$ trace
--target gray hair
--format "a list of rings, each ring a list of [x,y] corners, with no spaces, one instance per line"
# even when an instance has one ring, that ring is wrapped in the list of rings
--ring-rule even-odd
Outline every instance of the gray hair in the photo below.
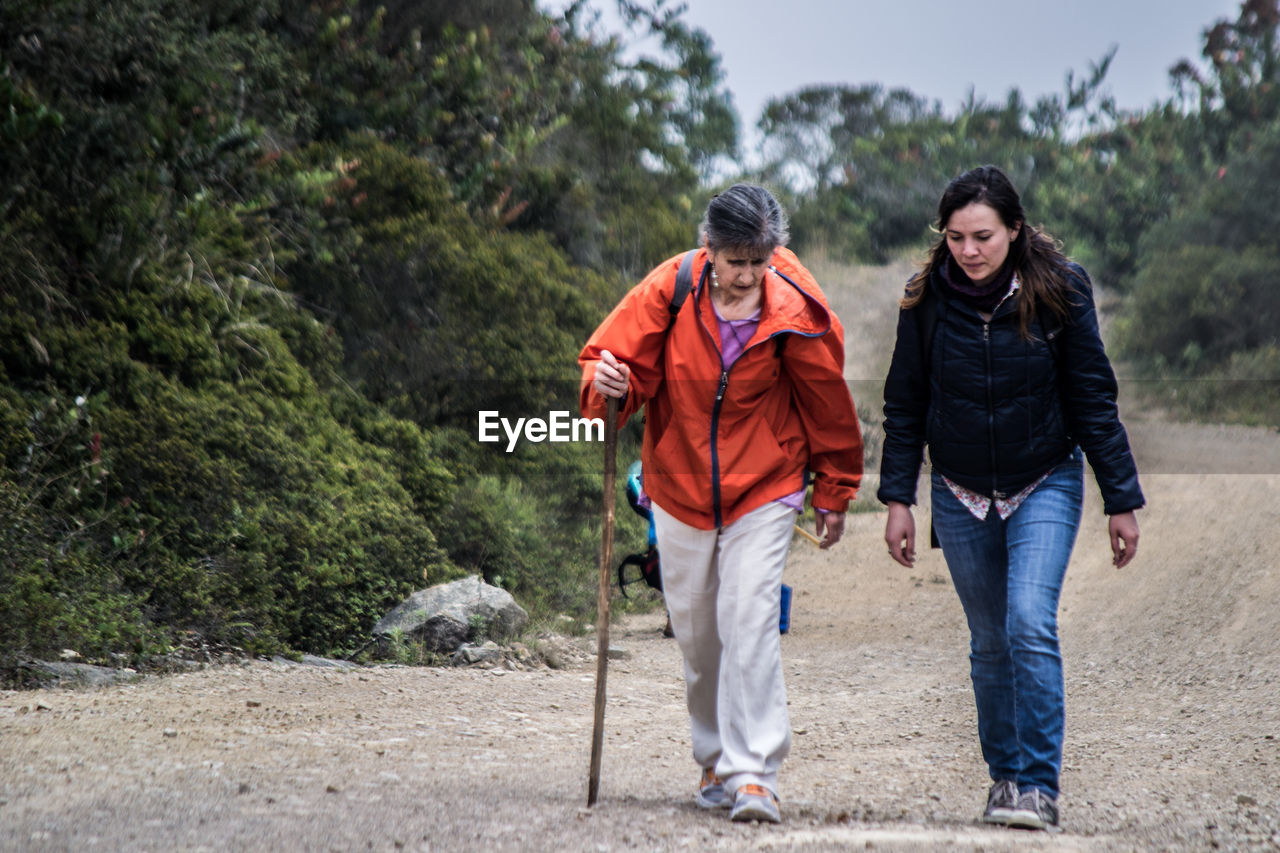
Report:
[[[768,190],[758,185],[739,183],[713,197],[708,206],[701,227],[702,236],[707,247],[712,250],[735,249],[749,250],[767,257],[777,248],[786,245],[789,239],[787,217],[781,206]]]

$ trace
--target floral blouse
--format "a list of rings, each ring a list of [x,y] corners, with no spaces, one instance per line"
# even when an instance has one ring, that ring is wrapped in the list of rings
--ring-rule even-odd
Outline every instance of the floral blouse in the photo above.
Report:
[[[978,520],[986,520],[993,501],[1001,520],[1007,520],[1025,500],[1053,471],[1046,472],[1014,496],[1006,498],[991,498],[963,487],[941,474],[943,480],[951,491]]]

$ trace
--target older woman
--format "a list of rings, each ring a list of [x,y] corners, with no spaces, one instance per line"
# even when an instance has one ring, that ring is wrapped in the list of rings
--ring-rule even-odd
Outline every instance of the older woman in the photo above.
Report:
[[[1064,727],[1064,686],[1057,628],[1058,599],[1082,514],[1084,452],[1100,486],[1116,568],[1132,561],[1140,534],[1134,511],[1145,503],[1126,434],[1117,414],[1117,382],[1101,342],[1090,281],[1084,270],[1063,256],[1052,239],[1027,223],[1019,195],[1007,176],[995,166],[982,166],[960,175],[947,186],[939,203],[937,224],[941,234],[923,268],[906,286],[885,393],[884,440],[878,498],[888,506],[885,536],[891,558],[909,568],[915,561],[916,534],[911,509],[926,443],[931,461],[932,524],[968,621],[979,739],[992,781],[982,821],[1030,829],[1053,829],[1059,824],[1058,796]]]
[[[696,802],[704,808],[731,808],[732,820],[779,822],[778,770],[791,745],[778,632],[780,585],[794,524],[812,477],[817,532],[825,549],[842,538],[845,513],[860,484],[863,448],[853,402],[843,378],[843,329],[813,277],[784,246],[788,238],[785,215],[774,197],[761,187],[739,183],[711,199],[702,226],[704,245],[691,259],[695,287],[673,316],[672,303],[682,255],[663,262],[634,287],[593,334],[579,357],[583,372],[581,407],[585,416],[600,417],[607,397],[620,398],[622,421],[647,404],[642,463],[662,560],[665,601],[684,660],[694,759],[702,771]]]

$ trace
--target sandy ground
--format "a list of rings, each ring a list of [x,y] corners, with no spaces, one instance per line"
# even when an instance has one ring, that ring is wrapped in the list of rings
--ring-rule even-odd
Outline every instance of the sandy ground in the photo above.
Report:
[[[939,552],[926,552],[910,572],[889,561],[882,542],[883,512],[851,514],[845,542],[825,553],[797,537],[785,581],[795,588],[791,632],[782,639],[795,744],[781,778],[784,820],[780,826],[742,826],[696,808],[679,656],[673,641],[660,637],[660,614],[627,617],[611,633],[626,657],[611,662],[599,803],[585,808],[596,670],[589,656],[569,668],[522,671],[385,667],[340,670],[258,661],[97,689],[0,692],[0,850],[488,850],[515,851],[729,850],[1280,850],[1280,568],[1280,437],[1273,431],[1165,424],[1126,413],[1148,497],[1139,556],[1120,573],[1110,566],[1103,514],[1090,478],[1085,520],[1062,598],[1061,623],[1068,696],[1061,834],[985,828],[978,822],[988,783],[978,749],[962,614]],[[860,337],[882,333],[885,313],[858,312],[857,301],[901,271],[827,284],[850,327],[850,362],[873,376],[879,351]]]

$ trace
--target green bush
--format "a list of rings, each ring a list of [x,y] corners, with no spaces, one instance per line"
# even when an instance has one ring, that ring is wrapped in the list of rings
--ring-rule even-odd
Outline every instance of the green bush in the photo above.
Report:
[[[1243,135],[1229,160],[1188,205],[1149,232],[1142,243],[1143,261],[1114,328],[1122,352],[1156,378],[1166,380],[1164,397],[1200,417],[1278,424],[1267,383],[1280,379],[1275,358],[1280,320],[1280,297],[1274,285],[1280,274],[1280,252],[1274,239],[1280,217],[1270,200],[1280,191],[1280,122]]]
[[[0,665],[6,666],[23,657],[54,657],[69,648],[87,659],[104,663],[129,662],[164,649],[164,634],[146,620],[140,598],[125,588],[99,544],[106,530],[116,522],[106,496],[109,473],[101,444],[101,434],[89,412],[98,405],[82,398],[73,401],[52,397],[31,410],[11,389],[3,389],[0,424],[6,449],[12,451],[0,469],[0,618]]]
[[[518,592],[531,611],[589,609],[598,537],[598,446],[523,448],[512,455],[477,444],[475,417],[480,407],[528,416],[575,407],[577,347],[627,284],[659,258],[692,243],[698,170],[732,148],[734,132],[708,39],[669,16],[653,20],[674,63],[623,67],[618,44],[601,44],[524,0],[505,3],[499,16],[462,2],[407,5],[236,0],[175,10],[164,0],[105,0],[95,4],[17,2],[0,5],[0,351],[0,477],[5,515],[0,654],[53,655],[65,646],[105,660],[114,653],[141,660],[194,633],[256,652],[298,650],[337,653],[360,646],[371,624],[411,589],[478,570]]]

